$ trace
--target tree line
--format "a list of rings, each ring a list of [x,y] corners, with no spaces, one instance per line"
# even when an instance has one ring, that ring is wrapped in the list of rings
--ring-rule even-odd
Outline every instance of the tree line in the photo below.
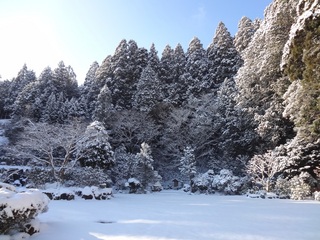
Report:
[[[275,0],[266,10],[265,19],[252,21],[245,16],[240,20],[238,31],[233,38],[223,23],[219,24],[211,44],[205,50],[197,37],[193,38],[185,52],[180,43],[174,48],[166,46],[160,57],[154,45],[148,50],[138,46],[134,40],[122,40],[113,55],[107,56],[100,66],[96,61],[90,66],[83,85],[78,86],[76,76],[71,67],[60,62],[54,70],[48,67],[37,78],[34,72],[25,65],[13,80],[0,82],[0,117],[5,118],[10,117],[16,121],[27,118],[38,124],[67,125],[76,121],[88,125],[97,120],[108,131],[108,142],[115,156],[114,169],[121,167],[142,150],[152,156],[153,162],[152,170],[156,169],[166,180],[180,174],[181,161],[187,149],[192,149],[197,170],[203,173],[210,169],[217,172],[223,169],[228,169],[238,176],[249,175],[269,187],[269,182],[275,183],[278,178],[289,179],[304,174],[310,174],[309,181],[319,179],[319,91],[318,80],[319,70],[313,60],[320,48],[310,43],[319,40],[318,17],[301,19],[310,6],[304,2],[298,3],[294,1],[283,2]],[[299,23],[303,27],[294,34],[292,29]],[[264,166],[262,171],[258,166]]]

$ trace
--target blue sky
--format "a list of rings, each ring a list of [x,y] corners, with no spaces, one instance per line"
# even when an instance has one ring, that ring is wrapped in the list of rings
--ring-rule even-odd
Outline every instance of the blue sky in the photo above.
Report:
[[[273,0],[125,0],[0,0],[0,73],[2,80],[14,78],[25,63],[39,75],[44,68],[48,66],[54,69],[61,60],[72,66],[77,75],[78,82],[82,83],[86,73],[92,62],[96,61],[100,64],[107,55],[113,54],[116,47],[122,39],[135,40],[139,46],[149,49],[153,42],[160,55],[167,43],[174,48],[180,42],[186,52],[189,43],[194,36],[198,37],[206,48],[211,42],[217,26],[220,21],[224,22],[233,36],[236,32],[238,23],[242,16],[246,16],[252,19],[263,18],[264,10]]]

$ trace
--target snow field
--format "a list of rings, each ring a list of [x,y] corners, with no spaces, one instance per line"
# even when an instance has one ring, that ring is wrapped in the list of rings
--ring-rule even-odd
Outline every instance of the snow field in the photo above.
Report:
[[[59,239],[64,240],[94,240],[98,239],[107,240],[205,240],[282,240],[286,239],[295,240],[320,240],[320,203],[315,201],[299,201],[271,199],[253,199],[242,196],[192,195],[179,191],[165,191],[159,193],[143,195],[117,194],[109,201],[86,200],[64,201],[51,201],[49,205],[49,211],[39,216],[41,223],[41,231],[30,238],[30,240],[54,240]]]

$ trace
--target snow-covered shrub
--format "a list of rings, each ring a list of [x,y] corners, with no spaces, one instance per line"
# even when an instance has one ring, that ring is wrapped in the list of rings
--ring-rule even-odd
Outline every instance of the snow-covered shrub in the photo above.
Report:
[[[139,193],[140,189],[141,189],[141,185],[140,181],[135,178],[129,178],[126,184],[125,184],[127,188],[128,186],[130,190],[129,193]]]
[[[35,167],[31,168],[27,173],[26,171],[27,179],[27,184],[33,186],[31,187],[35,187],[39,188],[43,186],[47,183],[52,183],[56,181],[57,180],[53,177],[52,170],[48,168],[40,167]]]
[[[212,185],[213,190],[215,190],[222,193],[230,195],[237,194],[241,194],[244,188],[244,187],[247,180],[244,176],[243,178],[236,176],[233,175],[232,171],[225,169],[220,170],[220,174],[215,176],[213,180]]]
[[[210,170],[194,179],[194,183],[192,187],[192,192],[209,193],[214,193],[215,191],[223,193],[232,195],[233,194],[240,194],[244,188],[246,182],[246,178],[242,178],[233,175],[232,171],[226,169],[222,169],[219,174],[220,175],[214,175],[214,174],[213,170]]]
[[[295,176],[290,180],[290,184],[291,188],[290,187],[291,193],[291,199],[298,200],[302,200],[309,196],[311,192],[310,187],[307,183],[305,183],[303,179],[299,176]]]
[[[93,193],[90,187],[88,186],[86,186],[82,191],[82,198],[86,199],[84,200],[89,200],[93,199]]]
[[[110,199],[112,195],[112,189],[110,188],[101,188],[94,186],[93,187],[92,185],[91,190],[95,199],[98,200],[103,200]]]
[[[47,196],[38,190],[34,189],[31,189],[24,192],[19,192],[12,186],[4,183],[0,183],[0,234],[5,234],[9,233],[12,234],[16,231],[26,231],[32,234],[39,230],[37,223],[34,219],[38,214],[48,211],[48,206],[49,200]]]
[[[214,191],[212,187],[212,184],[215,176],[214,175],[214,171],[212,170],[208,170],[207,172],[201,175],[194,179],[194,183],[192,191],[193,192],[199,191],[201,193],[214,193]]]
[[[106,184],[108,187],[113,184],[111,180],[110,180],[109,176],[104,170],[99,168],[85,167],[77,167],[79,168],[74,168],[66,171],[65,175],[65,179],[66,179],[65,185],[70,186],[91,186],[95,185],[98,186],[102,184]]]
[[[151,188],[152,191],[155,192],[159,192],[163,190],[163,188],[160,182],[161,181],[157,181]]]
[[[275,191],[279,196],[281,198],[289,198],[289,197],[291,193],[291,186],[290,182],[286,179],[279,177],[276,182],[275,187]]]
[[[47,186],[45,190],[41,191],[48,196],[50,200],[68,200],[68,201],[76,199],[75,198],[75,194],[71,189],[67,188],[60,187],[59,185],[55,184],[51,184],[52,187],[47,188]]]
[[[317,191],[313,193],[314,197],[314,198],[316,201],[320,201],[320,191]]]

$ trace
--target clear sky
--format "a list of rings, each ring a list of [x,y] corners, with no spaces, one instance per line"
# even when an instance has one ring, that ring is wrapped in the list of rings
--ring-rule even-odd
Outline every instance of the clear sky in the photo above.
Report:
[[[102,62],[107,55],[111,55],[122,39],[135,40],[139,47],[149,48],[153,42],[160,55],[167,44],[174,48],[180,42],[186,52],[189,43],[194,36],[198,37],[206,48],[211,42],[219,22],[224,22],[233,36],[236,32],[239,21],[243,15],[252,19],[263,18],[264,10],[273,0],[0,0],[0,73],[2,80],[14,78],[24,63],[39,75],[45,67],[49,66],[53,69],[57,67],[58,62],[63,60],[66,65],[71,65],[77,75],[78,83],[82,83],[89,68],[93,61]]]

